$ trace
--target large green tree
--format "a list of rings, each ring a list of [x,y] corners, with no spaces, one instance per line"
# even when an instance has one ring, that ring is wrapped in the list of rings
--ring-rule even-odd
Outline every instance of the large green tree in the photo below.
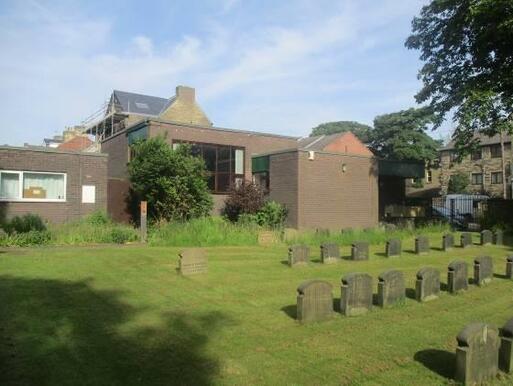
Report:
[[[450,112],[454,112],[453,118],[458,125],[454,134],[457,150],[462,155],[471,151],[477,144],[474,135],[479,132],[487,135],[511,133],[513,112],[513,0],[432,0],[429,4],[423,7],[419,16],[412,20],[412,34],[406,41],[407,48],[420,50],[424,64],[419,73],[419,77],[423,82],[423,87],[415,97],[419,103],[428,102],[435,113],[435,128],[440,125]]]
[[[205,165],[203,159],[191,155],[189,145],[182,145],[173,151],[161,136],[138,142],[133,145],[134,158],[128,163],[128,171],[133,191],[137,200],[146,200],[148,204],[148,214],[150,218],[157,220],[183,220],[208,215],[213,205],[211,196],[207,187]]]
[[[319,125],[312,129],[310,136],[327,135],[333,134],[337,133],[350,131],[358,137],[362,142],[367,143],[369,140],[369,132],[373,129],[369,126],[358,122],[352,121],[337,121],[335,122],[331,122],[323,123]]]
[[[377,116],[374,120],[374,128],[371,132],[370,137],[370,146],[376,154],[386,159],[405,160],[432,162],[437,158],[437,151],[441,144],[440,141],[435,140],[425,133],[432,123],[434,118],[433,114],[429,108],[413,108],[393,113]]]

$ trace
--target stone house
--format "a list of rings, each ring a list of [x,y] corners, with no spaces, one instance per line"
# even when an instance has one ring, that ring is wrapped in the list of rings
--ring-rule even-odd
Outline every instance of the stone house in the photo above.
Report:
[[[504,155],[502,152],[499,134],[492,137],[484,136],[479,136],[480,144],[478,150],[467,156],[460,162],[456,162],[456,155],[453,142],[451,142],[440,150],[440,179],[441,193],[446,195],[451,174],[463,173],[468,175],[470,183],[468,190],[473,193],[486,194],[493,197],[503,197],[504,188],[506,191],[506,198],[512,198],[512,160],[511,136],[504,136]],[[503,175],[502,167],[503,157],[505,165],[505,175]]]

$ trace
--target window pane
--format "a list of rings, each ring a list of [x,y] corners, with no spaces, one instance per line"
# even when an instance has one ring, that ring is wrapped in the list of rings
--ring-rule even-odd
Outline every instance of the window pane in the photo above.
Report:
[[[206,166],[207,171],[215,172],[216,158],[216,151],[215,147],[206,145],[204,146],[203,147],[203,156]]]
[[[219,146],[218,149],[218,161],[229,161],[230,159],[230,147],[228,146]]]
[[[208,187],[211,192],[215,191],[215,174],[212,174],[207,177],[207,183]]]
[[[0,197],[10,199],[19,199],[19,174],[15,173],[10,173],[2,172],[0,178],[1,176],[0,191]]]
[[[231,180],[230,175],[229,173],[218,173],[217,176],[217,192],[227,192],[229,189],[231,184]]]
[[[23,190],[23,198],[50,199],[64,199],[65,197],[64,175],[56,174],[24,173]]]
[[[218,162],[217,167],[217,171],[220,172],[230,172],[230,161],[224,161],[222,162]]]
[[[235,152],[235,174],[243,174],[244,168],[244,151],[240,149],[236,149]]]

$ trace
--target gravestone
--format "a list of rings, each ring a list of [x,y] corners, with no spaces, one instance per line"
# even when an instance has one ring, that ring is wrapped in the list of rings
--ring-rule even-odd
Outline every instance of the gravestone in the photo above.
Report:
[[[421,254],[428,253],[430,248],[429,245],[429,238],[426,236],[417,236],[415,240],[415,253],[417,254]]]
[[[495,245],[503,245],[503,231],[501,230],[496,230],[494,233],[493,237],[493,241]]]
[[[399,239],[391,239],[387,241],[386,246],[386,255],[387,257],[400,256],[402,247],[401,246],[401,240]]]
[[[443,237],[442,243],[442,247],[443,251],[447,251],[452,249],[454,246],[454,235],[449,233],[450,234],[445,234]]]
[[[274,244],[278,242],[275,232],[271,231],[260,231],[257,236],[258,238],[258,244],[261,246],[269,246]]]
[[[283,232],[283,240],[286,242],[290,242],[296,240],[299,234],[298,230],[293,228],[285,228]]]
[[[468,289],[468,265],[465,261],[457,260],[450,263],[448,267],[448,276],[447,280],[448,284],[448,292],[453,293],[453,294],[458,292],[463,291]]]
[[[303,323],[326,320],[333,315],[333,302],[332,287],[330,283],[320,280],[310,280],[302,283],[297,289],[297,320]]]
[[[370,275],[363,273],[351,273],[342,278],[340,307],[342,315],[349,316],[353,316],[363,314],[369,311],[372,307],[373,292],[372,287],[372,278]]]
[[[368,260],[369,258],[369,243],[367,242],[355,242],[352,244],[351,253],[351,259],[354,260]]]
[[[321,255],[321,259],[322,263],[327,264],[335,263],[339,261],[340,259],[340,249],[338,245],[334,243],[324,243],[320,245]]]
[[[506,278],[513,279],[513,255],[509,255],[506,259]]]
[[[492,280],[493,276],[493,262],[491,257],[487,256],[479,256],[474,261],[474,283],[480,286],[488,283]]]
[[[458,334],[457,339],[458,346],[456,350],[456,372],[455,377],[457,382],[467,385],[481,384],[496,377],[498,370],[499,348],[500,344],[499,333],[498,329],[492,325],[481,323],[472,323],[468,325]]]
[[[432,300],[438,298],[440,291],[440,272],[434,268],[426,267],[418,271],[416,277],[416,300],[420,302],[424,302]]]
[[[207,258],[205,250],[200,248],[189,248],[184,250],[179,253],[179,266],[178,270],[180,274],[186,276],[190,275],[203,273],[207,273]]]
[[[511,373],[513,370],[513,317],[504,325],[500,332],[500,336],[501,340],[499,354],[499,368],[506,373]]]
[[[473,244],[472,238],[472,234],[467,232],[463,233],[462,232],[460,239],[462,248],[466,248],[472,246]]]
[[[381,307],[385,307],[405,300],[405,285],[404,276],[402,272],[397,270],[390,270],[384,272],[379,275],[378,280],[378,305]]]
[[[289,266],[302,265],[309,263],[309,247],[305,245],[293,245],[288,248],[288,262]]]
[[[480,241],[481,245],[487,245],[492,243],[493,241],[493,233],[489,230],[484,230],[480,232]]]

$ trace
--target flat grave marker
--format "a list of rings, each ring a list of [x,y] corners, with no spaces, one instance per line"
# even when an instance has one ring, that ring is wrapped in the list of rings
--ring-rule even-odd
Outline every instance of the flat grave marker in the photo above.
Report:
[[[495,231],[493,237],[493,241],[495,245],[503,245],[503,231],[498,229],[496,230]]]
[[[305,245],[301,245],[293,245],[288,248],[288,264],[292,267],[298,265],[304,265],[308,264],[309,260],[309,247]]]
[[[391,257],[400,256],[402,251],[401,240],[396,238],[394,239],[389,239],[386,244],[386,255],[387,257]]]
[[[489,230],[484,230],[480,232],[480,244],[483,245],[487,245],[492,244],[493,240],[493,233]]]
[[[424,254],[429,253],[430,248],[429,243],[429,239],[427,236],[421,235],[423,236],[417,236],[415,239],[415,253],[418,254]]]
[[[506,259],[506,278],[511,279],[513,279],[513,255],[509,255]]]
[[[339,262],[340,260],[340,249],[338,245],[339,244],[331,243],[324,243],[320,245],[321,255],[321,259],[322,263],[326,264],[330,264]]]
[[[467,248],[472,246],[473,245],[472,234],[467,232],[463,233],[462,233],[460,237],[461,247],[463,248]]]
[[[185,276],[197,274],[207,273],[208,269],[207,263],[207,259],[206,250],[199,248],[187,248],[179,253],[179,264],[178,271],[181,275]]]
[[[444,251],[448,251],[454,248],[454,235],[449,233],[444,235],[443,234],[442,243],[442,250]]]
[[[493,261],[491,257],[487,256],[479,256],[474,261],[474,283],[480,286],[484,285],[488,283],[492,280],[493,276]]]
[[[368,260],[369,258],[369,243],[360,241],[361,242],[355,242],[352,244],[351,253],[351,259],[354,260]]]
[[[513,370],[513,318],[506,322],[506,323],[500,331],[500,336],[501,340],[499,354],[499,368],[506,373],[511,373]]]

